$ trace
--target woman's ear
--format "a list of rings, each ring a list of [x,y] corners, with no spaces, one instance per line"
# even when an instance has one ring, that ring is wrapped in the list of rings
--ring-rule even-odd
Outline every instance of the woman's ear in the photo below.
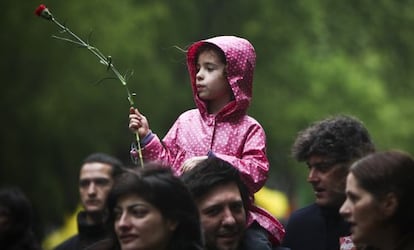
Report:
[[[385,215],[388,217],[389,217],[395,214],[396,211],[398,206],[398,199],[395,193],[391,192],[389,193],[387,193],[382,201],[382,205],[381,205],[384,215]]]

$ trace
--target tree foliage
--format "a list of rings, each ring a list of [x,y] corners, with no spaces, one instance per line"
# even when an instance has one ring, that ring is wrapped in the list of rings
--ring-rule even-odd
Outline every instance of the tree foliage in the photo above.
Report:
[[[341,113],[356,116],[366,124],[379,150],[397,148],[412,152],[414,131],[412,127],[414,116],[413,94],[414,34],[414,3],[409,1],[378,0],[374,1],[328,1],[236,0],[172,1],[125,1],[115,2],[106,0],[76,1],[45,2],[60,20],[107,55],[111,55],[118,69],[134,72],[128,84],[136,94],[136,105],[148,118],[153,131],[163,136],[179,114],[185,110],[194,107],[185,64],[185,54],[176,47],[184,49],[194,41],[218,35],[237,35],[249,39],[256,48],[257,56],[253,101],[249,113],[259,121],[266,130],[271,171],[268,185],[286,191],[300,205],[312,200],[306,180],[306,168],[290,159],[290,147],[298,131],[315,121],[330,115]],[[78,201],[77,178],[80,162],[89,152],[100,151],[110,153],[129,163],[129,145],[133,138],[127,127],[129,107],[124,89],[116,80],[100,80],[112,76],[89,52],[50,37],[58,32],[55,26],[34,16],[35,3],[26,1],[4,1],[0,4],[4,12],[0,17],[2,57],[1,111],[2,115],[1,132],[0,184],[21,186],[32,200],[44,231],[59,222],[63,214],[74,209]]]

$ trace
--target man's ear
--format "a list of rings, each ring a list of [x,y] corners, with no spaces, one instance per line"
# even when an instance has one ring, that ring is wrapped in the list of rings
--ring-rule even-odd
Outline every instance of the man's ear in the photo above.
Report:
[[[398,199],[395,193],[391,192],[389,193],[387,193],[382,201],[382,203],[381,205],[384,215],[388,217],[392,216],[396,211],[399,204]]]

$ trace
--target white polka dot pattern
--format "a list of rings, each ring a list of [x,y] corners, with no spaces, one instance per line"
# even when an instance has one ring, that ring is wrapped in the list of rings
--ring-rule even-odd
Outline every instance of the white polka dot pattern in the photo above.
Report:
[[[181,166],[185,160],[197,156],[206,156],[210,150],[218,157],[229,162],[239,170],[244,181],[252,194],[260,189],[265,183],[268,177],[269,165],[266,155],[266,139],[264,130],[256,120],[246,114],[252,95],[252,86],[255,63],[255,52],[253,46],[245,39],[232,36],[222,36],[195,43],[189,49],[187,55],[187,63],[193,90],[194,98],[197,108],[185,112],[181,114],[162,141],[156,135],[143,149],[144,159],[151,161],[160,161],[172,167],[177,176],[182,174]],[[225,107],[216,115],[208,114],[206,104],[197,97],[195,85],[195,74],[194,61],[197,48],[204,42],[212,43],[222,49],[225,54],[227,62],[227,77],[235,97],[235,101]],[[279,242],[285,233],[283,227],[274,217],[257,207],[250,211],[250,220],[255,220],[270,233],[274,242]]]

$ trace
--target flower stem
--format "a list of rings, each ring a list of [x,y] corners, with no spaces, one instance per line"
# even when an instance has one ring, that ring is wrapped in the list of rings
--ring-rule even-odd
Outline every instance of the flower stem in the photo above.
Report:
[[[66,32],[76,39],[76,41],[69,39],[64,38],[55,36],[53,37],[55,38],[63,40],[74,43],[86,48],[97,57],[98,57],[99,61],[106,66],[111,69],[111,70],[117,77],[125,88],[127,93],[128,100],[131,106],[134,106],[134,103],[132,95],[128,87],[127,88],[127,83],[124,76],[120,74],[118,70],[116,68],[111,61],[107,60],[109,59],[103,55],[97,48],[92,46],[84,41],[74,33],[68,28],[67,27],[63,25],[53,17],[52,16],[52,21],[59,27],[61,28],[63,32]]]
[[[75,40],[68,38],[53,36],[54,38],[77,44],[87,49],[98,58],[100,63],[104,64],[107,68],[111,70],[120,81],[124,87],[127,93],[127,98],[131,107],[135,106],[134,105],[133,96],[128,87],[124,76],[120,74],[120,73],[114,65],[109,57],[104,56],[97,48],[92,46],[84,41],[78,36],[74,33],[68,28],[55,19],[51,13],[48,13],[51,15],[46,18],[52,21],[61,29],[63,33],[67,33],[75,39]],[[140,161],[141,167],[144,167],[142,152],[140,143],[140,139],[138,133],[135,133],[135,137],[137,144],[137,149]]]
[[[142,152],[140,142],[140,140],[138,132],[135,133],[137,144],[138,149],[137,147],[138,154],[140,161],[140,167],[141,165],[143,169],[144,167]]]

